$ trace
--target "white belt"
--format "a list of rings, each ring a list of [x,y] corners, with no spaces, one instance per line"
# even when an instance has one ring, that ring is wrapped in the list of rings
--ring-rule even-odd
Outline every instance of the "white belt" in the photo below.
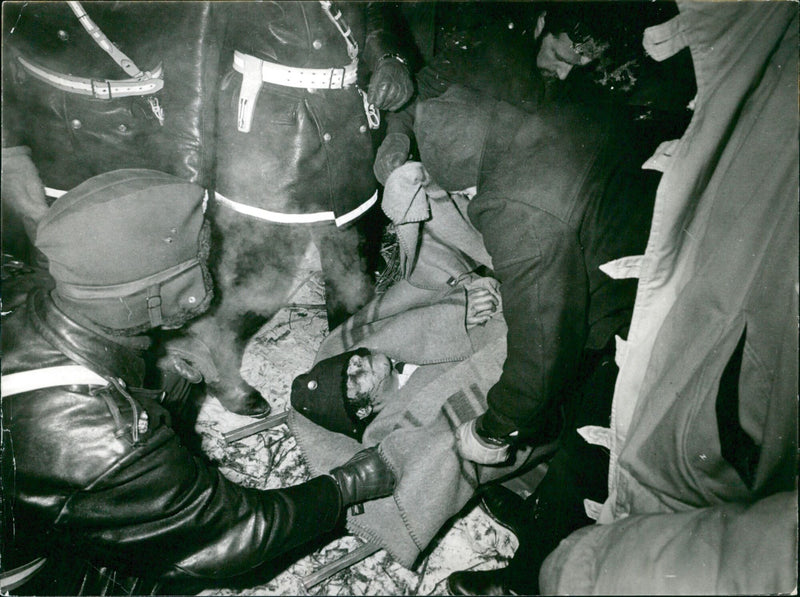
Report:
[[[249,132],[255,105],[263,82],[289,87],[312,89],[343,89],[356,83],[358,63],[357,59],[344,67],[320,69],[290,67],[262,60],[250,55],[234,51],[233,68],[243,75],[238,105],[237,127],[240,132]]]
[[[139,79],[135,78],[117,80],[109,79],[93,79],[73,76],[56,72],[39,65],[19,56],[18,60],[27,72],[36,78],[64,91],[84,95],[92,96],[98,99],[109,99],[122,97],[151,95],[163,88],[162,69],[161,63],[151,72],[145,73],[145,77]]]

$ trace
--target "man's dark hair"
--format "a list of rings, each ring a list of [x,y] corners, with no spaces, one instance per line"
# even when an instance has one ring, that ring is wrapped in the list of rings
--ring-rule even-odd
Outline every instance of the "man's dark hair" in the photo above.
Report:
[[[586,67],[594,82],[613,92],[628,92],[635,88],[643,62],[646,58],[642,45],[642,37],[645,28],[666,21],[678,12],[673,2],[661,1],[651,2],[574,1],[544,2],[538,7],[546,11],[545,27],[541,35],[566,33],[580,54],[590,56],[594,60]]]

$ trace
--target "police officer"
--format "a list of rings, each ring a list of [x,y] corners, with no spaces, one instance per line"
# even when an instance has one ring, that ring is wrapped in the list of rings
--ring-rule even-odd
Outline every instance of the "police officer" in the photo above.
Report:
[[[186,389],[179,384],[167,389],[144,389],[145,356],[151,342],[145,332],[156,327],[176,328],[205,309],[213,296],[205,263],[208,253],[208,229],[203,221],[203,188],[169,175],[151,170],[130,169],[109,172],[88,180],[57,200],[39,225],[36,244],[47,258],[55,289],[38,288],[3,320],[2,353],[3,478],[4,502],[2,590],[34,594],[104,594],[106,590],[140,594],[163,591],[162,582],[208,582],[245,573],[303,543],[332,530],[348,505],[390,494],[396,480],[376,450],[365,451],[327,474],[290,488],[266,491],[238,486],[184,447],[170,426],[166,405]]]

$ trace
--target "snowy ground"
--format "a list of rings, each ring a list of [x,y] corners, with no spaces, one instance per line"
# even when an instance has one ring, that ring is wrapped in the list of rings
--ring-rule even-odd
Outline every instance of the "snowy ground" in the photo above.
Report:
[[[395,562],[382,550],[310,588],[302,584],[305,577],[361,545],[363,541],[353,536],[341,537],[291,565],[271,580],[245,589],[219,589],[204,591],[203,595],[447,595],[444,579],[453,571],[465,569],[489,569],[504,565],[516,549],[516,538],[476,507],[446,530],[415,570],[408,570]],[[284,309],[259,331],[248,345],[242,367],[242,376],[270,402],[274,413],[282,412],[288,405],[290,385],[293,377],[311,367],[315,352],[328,329],[323,308],[308,306],[323,303],[321,287],[313,274],[311,282],[304,285],[292,300],[305,307]],[[253,419],[226,412],[215,398],[209,396],[201,406],[197,428],[203,438],[203,448],[230,479],[250,487],[275,488],[295,484],[308,478],[308,472],[292,437],[285,425],[252,436],[228,446],[221,434],[251,423]]]

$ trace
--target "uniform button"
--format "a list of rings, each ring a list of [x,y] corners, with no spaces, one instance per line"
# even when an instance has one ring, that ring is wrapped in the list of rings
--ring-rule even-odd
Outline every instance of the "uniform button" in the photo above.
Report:
[[[65,42],[69,39],[69,35],[66,31],[62,29],[57,32],[57,35],[60,40]]]
[[[82,122],[78,119],[73,119],[70,124],[71,124],[72,129],[77,130],[81,128],[82,126]]]
[[[128,128],[125,124],[120,124],[117,128],[119,132],[123,133],[127,132]]]
[[[325,133],[323,136],[323,140],[328,143],[331,139],[331,135],[329,133]]]
[[[362,125],[359,127],[359,131],[362,133],[364,133],[367,131],[367,127],[366,125]]]
[[[322,43],[319,39],[315,40],[312,43],[313,48],[317,50],[321,49],[323,44]]]

